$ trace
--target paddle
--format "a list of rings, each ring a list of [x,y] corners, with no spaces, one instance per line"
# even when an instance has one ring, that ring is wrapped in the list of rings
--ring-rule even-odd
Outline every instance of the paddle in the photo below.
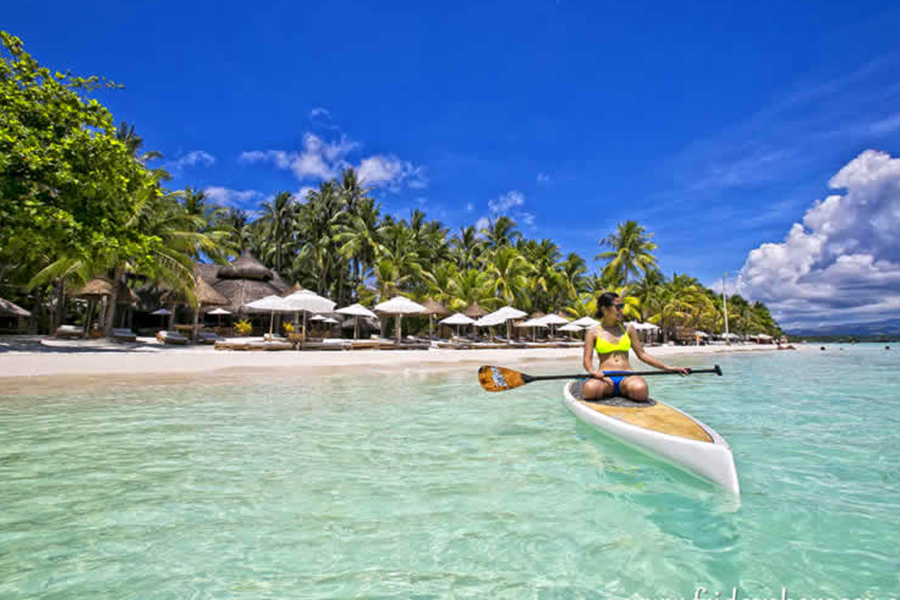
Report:
[[[535,381],[540,381],[566,379],[588,379],[593,376],[585,373],[570,375],[533,376],[503,367],[491,366],[480,366],[478,373],[479,382],[486,391],[493,392],[507,391]],[[679,372],[659,371],[649,371],[645,372],[626,372],[630,375],[641,376],[674,375],[679,375]],[[723,374],[719,365],[715,365],[713,369],[704,369],[690,370],[690,374],[713,373],[719,376]],[[619,371],[620,374],[627,373]]]

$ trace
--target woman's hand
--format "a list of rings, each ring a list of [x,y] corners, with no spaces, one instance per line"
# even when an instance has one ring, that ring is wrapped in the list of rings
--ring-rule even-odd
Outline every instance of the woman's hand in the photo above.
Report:
[[[665,370],[669,372],[673,372],[681,374],[683,376],[690,375],[692,372],[691,368],[687,367],[669,366],[665,366]]]
[[[593,379],[597,379],[606,383],[613,385],[612,380],[608,378],[602,370],[597,370],[590,373]]]

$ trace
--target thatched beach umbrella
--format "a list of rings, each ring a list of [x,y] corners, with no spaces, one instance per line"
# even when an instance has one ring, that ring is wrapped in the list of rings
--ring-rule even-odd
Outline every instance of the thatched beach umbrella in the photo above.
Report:
[[[112,282],[105,278],[99,277],[90,281],[82,287],[70,290],[68,296],[83,299],[88,301],[88,307],[83,336],[87,337],[91,326],[95,306],[104,299],[112,295],[114,287]]]
[[[403,315],[420,314],[425,310],[425,307],[403,296],[397,296],[387,301],[380,303],[374,307],[375,311],[397,316],[396,331],[398,343],[402,338],[401,323]]]
[[[280,294],[283,299],[295,293],[303,291],[305,289],[298,283],[300,282],[296,282],[284,292]]]
[[[477,302],[472,302],[463,312],[464,315],[469,317],[473,319],[478,319],[487,315],[489,311],[480,306]]]
[[[196,305],[193,310],[193,338],[196,340],[199,323],[199,318],[200,310],[205,306],[225,306],[229,304],[229,300],[224,295],[217,291],[207,283],[200,276],[195,276],[195,285],[193,290],[193,294],[196,301]],[[168,290],[160,296],[161,303],[169,305],[180,304],[189,304],[185,293],[172,290]]]
[[[449,310],[441,304],[433,299],[429,299],[424,305],[425,309],[421,314],[429,316],[429,336],[433,337],[433,321],[435,316],[443,317],[451,314]]]
[[[350,306],[339,309],[335,311],[336,313],[355,317],[354,318],[354,339],[358,339],[358,333],[359,317],[368,317],[373,319],[377,319],[377,315],[373,312],[360,304],[357,303]]]
[[[569,323],[569,319],[567,319],[555,313],[552,313],[540,318],[541,322],[549,326],[551,330],[551,337],[554,333],[555,326],[560,325],[565,325]]]

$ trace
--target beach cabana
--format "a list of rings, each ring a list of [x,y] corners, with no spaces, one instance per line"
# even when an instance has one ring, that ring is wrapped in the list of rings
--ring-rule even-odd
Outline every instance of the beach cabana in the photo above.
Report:
[[[445,325],[457,326],[457,337],[459,337],[459,326],[464,325],[471,325],[476,321],[462,313],[456,313],[442,320],[438,323]]]
[[[217,291],[200,277],[196,275],[194,279],[195,283],[193,293],[196,304],[193,308],[192,321],[192,339],[196,340],[199,328],[199,317],[201,310],[205,307],[214,306],[219,307],[228,305],[229,301],[224,295]],[[166,305],[190,305],[186,294],[179,291],[169,290],[160,295],[160,301]]]
[[[378,304],[374,307],[375,313],[379,312],[396,317],[396,333],[398,343],[402,340],[401,322],[404,315],[408,315],[421,314],[425,309],[425,307],[403,296],[397,296],[387,301]]]
[[[334,312],[340,314],[354,317],[354,339],[358,339],[359,321],[359,317],[367,317],[373,319],[377,319],[377,315],[367,308],[358,303],[346,307],[338,309]]]
[[[551,331],[551,337],[554,333],[554,328],[558,325],[565,325],[569,323],[569,319],[567,319],[555,313],[551,313],[539,319],[541,322],[550,327]]]
[[[537,328],[545,328],[550,326],[544,322],[542,317],[530,319],[517,324],[517,327],[522,328],[532,328],[532,341],[536,341],[536,332]]]
[[[433,326],[435,317],[444,317],[451,314],[449,310],[441,304],[433,299],[430,299],[424,303],[425,310],[421,314],[429,316],[429,337],[433,337]]]

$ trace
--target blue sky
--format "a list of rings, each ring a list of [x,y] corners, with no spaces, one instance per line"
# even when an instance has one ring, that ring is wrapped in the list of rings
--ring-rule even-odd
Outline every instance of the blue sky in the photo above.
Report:
[[[420,3],[200,3],[42,2],[14,0],[5,4],[2,28],[24,39],[26,49],[47,67],[105,76],[127,87],[99,96],[118,120],[133,123],[149,149],[161,151],[178,187],[209,188],[218,199],[247,208],[279,190],[300,191],[348,164],[363,169],[387,212],[405,216],[417,206],[454,229],[500,211],[511,215],[529,237],[549,238],[592,261],[599,240],[623,220],[636,219],[655,235],[664,272],[688,272],[709,285],[727,271],[742,274],[729,282],[744,294],[769,302],[783,323],[801,325],[886,318],[900,315],[900,260],[886,243],[870,244],[861,238],[874,233],[858,228],[835,238],[829,222],[803,220],[818,202],[837,192],[828,183],[873,150],[883,153],[875,178],[845,176],[854,204],[834,213],[858,210],[858,223],[880,220],[875,235],[900,224],[900,190],[893,157],[900,156],[900,5],[849,10],[844,3],[713,3],[477,2],[428,7]],[[799,222],[810,239],[788,239],[794,224]],[[856,267],[838,263],[841,256],[854,257]]]

